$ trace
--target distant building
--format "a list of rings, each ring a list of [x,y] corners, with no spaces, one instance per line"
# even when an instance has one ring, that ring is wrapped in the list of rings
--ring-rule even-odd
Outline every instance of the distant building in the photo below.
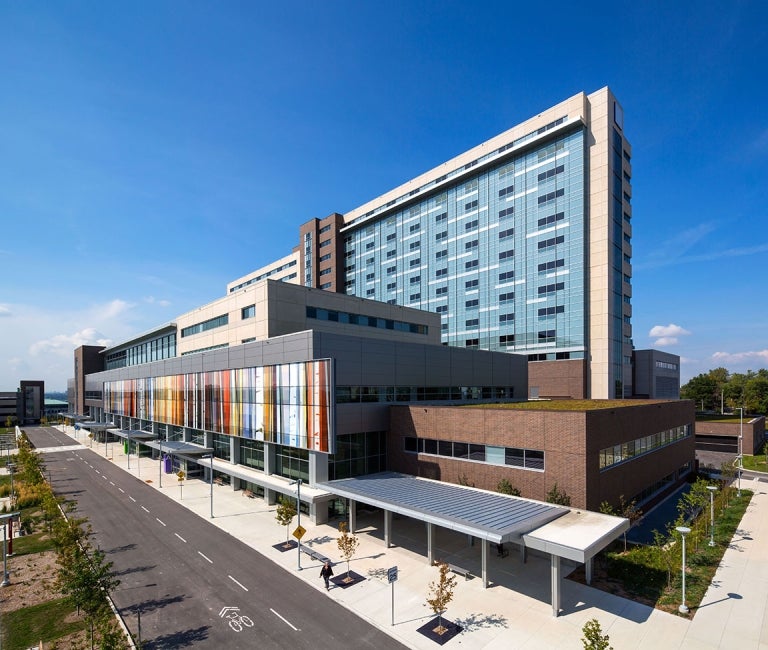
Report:
[[[652,349],[634,351],[634,363],[633,367],[634,379],[633,383],[635,396],[653,399],[672,399],[676,400],[680,398],[680,356]]]
[[[14,424],[22,425],[39,423],[45,412],[44,381],[22,380],[17,391],[0,392],[0,425],[4,426],[9,417]]]

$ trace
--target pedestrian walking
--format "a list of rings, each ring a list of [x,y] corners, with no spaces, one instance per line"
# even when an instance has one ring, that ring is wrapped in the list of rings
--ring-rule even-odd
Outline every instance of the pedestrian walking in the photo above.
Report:
[[[329,583],[330,579],[334,574],[331,565],[330,561],[326,561],[320,572],[320,576],[324,579],[325,583],[326,590],[329,590]]]

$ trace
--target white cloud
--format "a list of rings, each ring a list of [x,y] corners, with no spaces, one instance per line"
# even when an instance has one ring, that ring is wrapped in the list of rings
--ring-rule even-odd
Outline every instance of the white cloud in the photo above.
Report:
[[[756,361],[762,363],[768,362],[768,349],[757,351],[748,351],[735,353],[721,352],[714,352],[711,358],[721,364],[740,364],[747,363],[751,361]]]
[[[0,317],[10,317],[13,315],[10,309],[7,305],[1,304],[0,305]]]
[[[101,317],[107,319],[114,318],[123,314],[133,306],[132,304],[122,300],[116,299],[111,301],[102,307],[103,312],[99,314]]]
[[[657,325],[651,328],[648,335],[652,338],[655,338],[654,345],[659,346],[668,346],[678,344],[680,336],[686,336],[691,334],[691,332],[675,324],[671,323],[668,325]]]
[[[149,304],[155,304],[162,307],[166,307],[172,304],[169,300],[158,299],[153,296],[144,297],[144,301]]]
[[[111,340],[105,337],[93,328],[87,328],[71,334],[58,334],[46,339],[34,342],[29,349],[30,354],[34,356],[40,354],[49,354],[53,353],[71,355],[74,349],[82,345],[96,345],[107,346],[111,344]]]

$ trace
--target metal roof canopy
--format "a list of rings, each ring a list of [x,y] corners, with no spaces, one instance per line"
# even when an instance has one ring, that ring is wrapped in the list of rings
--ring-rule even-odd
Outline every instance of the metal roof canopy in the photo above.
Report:
[[[90,430],[107,430],[114,427],[116,425],[112,422],[107,423],[103,423],[92,421],[83,421],[78,423],[80,428],[84,428]]]
[[[215,449],[200,446],[180,441],[163,441],[156,439],[153,435],[153,439],[143,443],[151,448],[160,451],[180,455],[191,455],[189,456],[208,454],[212,454]]]
[[[108,433],[111,433],[121,438],[125,438],[131,440],[146,441],[153,440],[157,438],[155,434],[141,430],[108,429]]]
[[[568,513],[571,509],[523,498],[483,491],[479,489],[391,472],[374,474],[319,483],[315,487],[322,487],[339,496],[380,508],[496,543],[513,542],[520,543],[524,535]]]

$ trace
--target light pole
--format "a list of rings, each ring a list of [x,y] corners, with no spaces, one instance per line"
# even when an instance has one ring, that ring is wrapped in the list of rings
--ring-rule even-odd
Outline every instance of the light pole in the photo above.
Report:
[[[159,488],[162,488],[162,474],[163,466],[162,443],[162,437],[159,440],[159,467],[160,465],[159,472]]]
[[[713,503],[714,499],[714,494],[717,490],[717,486],[706,486],[710,493],[710,500],[711,522],[711,534],[709,544],[710,548],[715,546],[714,539],[714,507]]]
[[[682,542],[682,602],[678,609],[681,614],[688,614],[689,610],[686,604],[686,535],[692,531],[689,527],[679,526],[675,529],[681,534]]]
[[[743,465],[743,426],[743,407],[737,407],[740,412],[740,430],[738,441],[738,470],[737,493],[737,497],[741,497],[741,477]]]
[[[214,454],[213,453],[206,455],[202,456],[203,459],[210,459],[210,477],[209,475],[210,483],[210,518],[214,518],[213,509],[213,462]]]
[[[9,472],[11,480],[10,506],[12,510],[13,509],[15,502],[14,480],[13,478],[16,467],[15,463],[8,462],[6,466]]]
[[[302,478],[300,478],[290,482],[289,485],[297,485],[297,527],[301,527],[301,509],[300,490],[302,482]],[[300,535],[297,539],[297,556],[298,570],[302,570],[301,563],[301,540]]]

